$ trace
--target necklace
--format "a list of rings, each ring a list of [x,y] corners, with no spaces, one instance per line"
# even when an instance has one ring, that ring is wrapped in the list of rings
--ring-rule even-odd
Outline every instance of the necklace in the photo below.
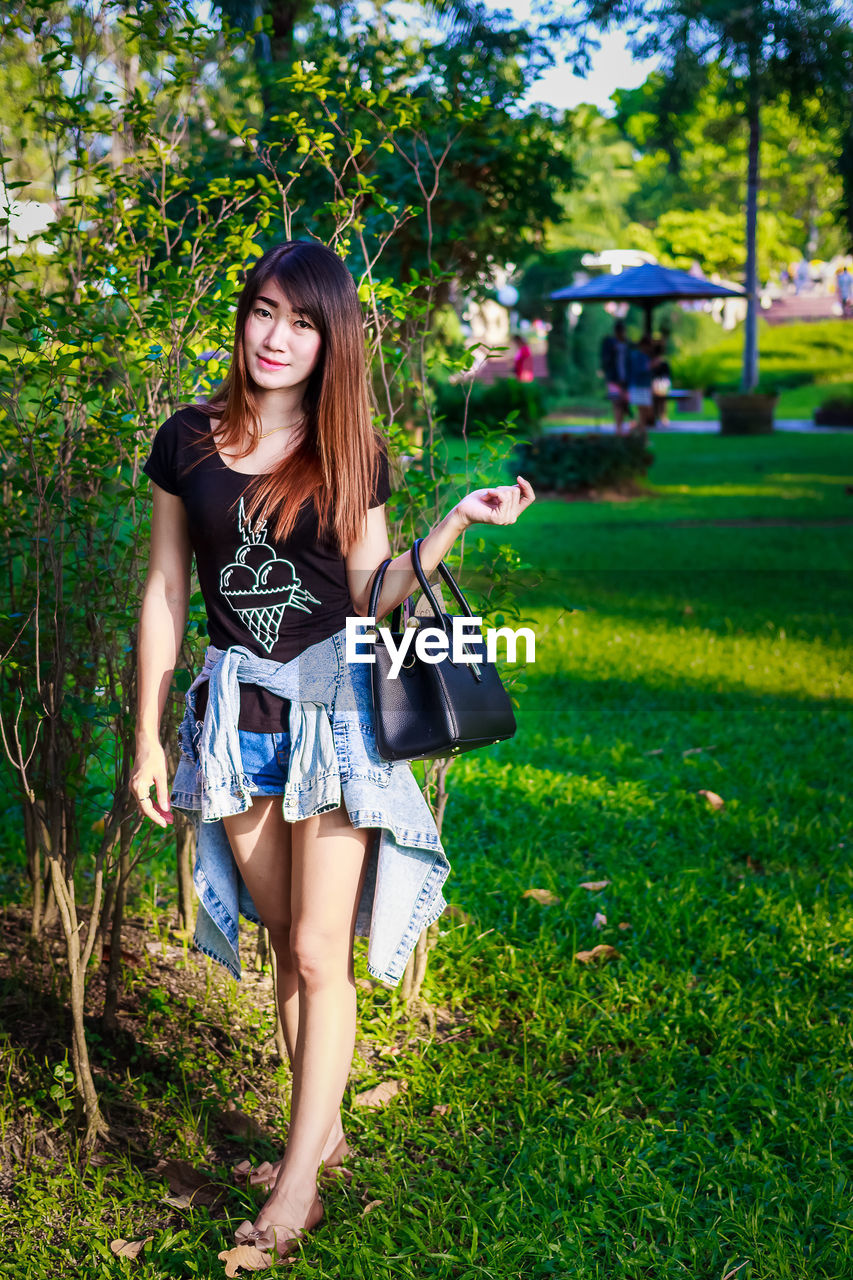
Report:
[[[266,432],[261,432],[259,438],[263,439],[281,430],[294,427],[303,421],[305,415],[303,414],[292,423],[283,425],[272,429]]]

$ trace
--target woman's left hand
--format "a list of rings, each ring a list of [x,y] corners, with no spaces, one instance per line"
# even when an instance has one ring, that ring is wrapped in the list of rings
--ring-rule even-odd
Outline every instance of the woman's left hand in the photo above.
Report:
[[[456,510],[468,525],[476,523],[507,525],[515,523],[522,511],[534,501],[535,496],[531,485],[519,475],[516,485],[479,489],[465,496],[457,505]]]

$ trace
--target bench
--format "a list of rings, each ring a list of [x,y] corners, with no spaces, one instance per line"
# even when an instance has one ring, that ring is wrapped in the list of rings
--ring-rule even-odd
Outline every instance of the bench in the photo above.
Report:
[[[676,409],[686,412],[701,412],[703,399],[702,390],[686,390],[672,389],[667,392],[666,398],[674,402]]]

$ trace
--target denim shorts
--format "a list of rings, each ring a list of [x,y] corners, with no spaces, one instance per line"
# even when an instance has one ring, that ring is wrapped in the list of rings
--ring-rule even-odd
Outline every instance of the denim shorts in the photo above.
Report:
[[[266,733],[239,730],[239,741],[244,775],[250,780],[250,794],[267,795],[283,795],[287,778],[290,752],[290,737],[287,731]]]

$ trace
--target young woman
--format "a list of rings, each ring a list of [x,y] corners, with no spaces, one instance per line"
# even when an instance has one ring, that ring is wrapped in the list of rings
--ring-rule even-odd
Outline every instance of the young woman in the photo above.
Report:
[[[166,762],[158,732],[187,618],[193,551],[211,636],[203,669],[189,689],[171,803],[193,816],[197,837],[195,883],[201,900],[195,943],[239,975],[237,911],[265,924],[274,950],[280,1012],[292,1068],[291,1114],[286,1150],[278,1166],[258,1169],[253,1180],[272,1191],[254,1223],[243,1223],[236,1240],[284,1255],[323,1217],[317,1186],[319,1167],[340,1163],[347,1151],[339,1113],[354,1046],[356,1003],[352,950],[355,931],[369,934],[368,970],[388,982],[397,982],[420,931],[444,909],[441,887],[448,868],[431,815],[407,764],[388,764],[375,753],[368,666],[345,661],[346,617],[366,614],[374,571],[391,553],[384,512],[389,486],[386,454],[372,427],[364,355],[363,322],[354,281],[337,254],[314,242],[294,241],[269,250],[250,272],[239,300],[231,371],[210,403],[180,410],[158,429],[145,470],[154,484],[150,560],[139,622],[137,753],[130,786],[143,814],[164,828],[172,821]],[[423,539],[420,559],[429,574],[471,523],[512,524],[535,497],[520,476],[517,484],[469,492]],[[380,619],[417,588],[408,550],[391,561],[376,611]]]

